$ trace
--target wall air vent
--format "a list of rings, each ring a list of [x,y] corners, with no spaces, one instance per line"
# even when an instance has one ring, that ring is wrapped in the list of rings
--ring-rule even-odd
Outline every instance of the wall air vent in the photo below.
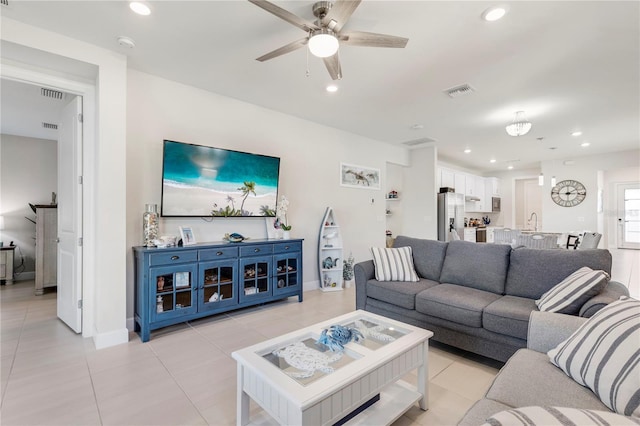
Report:
[[[58,100],[62,100],[64,97],[64,93],[59,91],[54,90],[45,88],[41,88],[41,94],[44,98],[45,97]]]
[[[413,147],[429,143],[435,142],[435,140],[427,137],[423,138],[421,138],[413,140],[402,142],[402,144],[406,146]]]
[[[461,85],[444,90],[444,93],[448,95],[449,97],[454,98],[469,94],[475,91],[469,84],[465,84]]]
[[[42,125],[43,128],[47,129],[56,130],[58,129],[58,125],[56,124],[51,123],[43,122]]]

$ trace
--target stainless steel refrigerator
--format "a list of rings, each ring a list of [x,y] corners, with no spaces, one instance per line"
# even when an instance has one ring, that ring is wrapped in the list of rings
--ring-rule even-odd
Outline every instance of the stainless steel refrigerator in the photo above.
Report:
[[[447,193],[438,193],[438,241],[449,241],[453,239],[450,231],[455,229],[460,239],[463,239],[464,233],[464,221],[465,199],[464,194],[447,192]]]

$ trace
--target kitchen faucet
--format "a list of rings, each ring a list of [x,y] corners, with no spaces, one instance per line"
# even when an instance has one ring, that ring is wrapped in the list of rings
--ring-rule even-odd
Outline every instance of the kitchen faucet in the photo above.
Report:
[[[532,213],[529,219],[528,218],[528,223],[530,226],[531,221],[535,214],[535,222],[534,231],[538,232],[538,217],[536,212],[532,212]]]

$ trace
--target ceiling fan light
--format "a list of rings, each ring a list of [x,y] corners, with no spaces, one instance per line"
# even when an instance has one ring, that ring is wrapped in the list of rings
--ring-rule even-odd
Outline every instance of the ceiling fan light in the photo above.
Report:
[[[506,132],[511,136],[521,136],[526,134],[531,130],[532,124],[528,121],[526,119],[523,111],[518,111],[515,116],[513,122],[506,126]]]
[[[308,44],[310,52],[316,57],[323,58],[333,56],[338,51],[339,45],[338,39],[328,30],[323,30],[317,32],[310,37]]]

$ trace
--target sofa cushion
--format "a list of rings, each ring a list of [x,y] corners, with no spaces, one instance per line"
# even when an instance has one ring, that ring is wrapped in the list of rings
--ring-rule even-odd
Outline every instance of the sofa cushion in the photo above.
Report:
[[[393,304],[411,310],[415,309],[415,296],[424,290],[440,284],[440,283],[426,279],[421,279],[417,282],[408,282],[386,281],[369,280],[367,284],[367,296],[379,300]]]
[[[461,285],[498,294],[504,294],[504,289],[511,249],[509,245],[491,244],[480,244],[462,241],[450,241],[448,246],[439,282]]]
[[[414,267],[412,251],[412,247],[392,248],[380,248],[372,247],[371,250],[375,267],[375,276],[378,281],[393,281],[414,282],[418,282],[418,277]]]
[[[482,323],[484,328],[490,331],[515,337],[527,340],[529,317],[532,311],[536,310],[535,302],[531,299],[517,297],[508,295],[500,298],[489,305],[484,309]]]
[[[604,410],[609,410],[591,390],[576,383],[559,369],[550,362],[546,354],[527,349],[520,349],[509,359],[496,378],[485,396],[492,399],[513,407],[519,407],[535,405],[550,406],[566,406],[585,409]]]
[[[609,274],[601,270],[593,270],[586,266],[577,270],[551,289],[545,293],[535,302],[539,310],[547,312],[553,312],[573,315],[578,314],[583,304],[593,297],[600,293],[609,281]]]
[[[433,240],[414,238],[403,236],[398,236],[394,242],[394,247],[402,247],[409,246],[412,248],[414,264],[416,270],[420,277],[426,278],[430,280],[439,281],[440,276],[448,244],[447,242]]]
[[[551,407],[529,406],[527,407],[515,408],[497,413],[486,420],[482,426],[519,426],[523,425],[534,426],[556,426],[579,425],[608,426],[612,425],[621,426],[635,426],[640,425],[640,419],[624,416],[607,411],[579,409],[568,407]]]
[[[538,299],[546,292],[581,267],[587,266],[595,270],[602,270],[610,274],[612,258],[609,250],[582,250],[538,249],[520,248],[511,252],[510,260],[505,289],[505,294],[527,298]]]
[[[511,408],[511,407],[496,401],[484,398],[478,401],[466,412],[462,420],[458,424],[457,426],[479,426],[494,414]]]
[[[579,384],[587,387],[597,394],[605,405],[619,414],[640,417],[640,301],[625,297],[605,307],[588,320],[566,340],[547,353],[552,363],[561,368],[565,373]]]
[[[417,311],[432,316],[473,327],[482,327],[482,313],[484,308],[501,297],[493,293],[462,286],[451,284],[442,284],[425,290],[417,294],[415,303]]]

